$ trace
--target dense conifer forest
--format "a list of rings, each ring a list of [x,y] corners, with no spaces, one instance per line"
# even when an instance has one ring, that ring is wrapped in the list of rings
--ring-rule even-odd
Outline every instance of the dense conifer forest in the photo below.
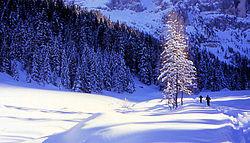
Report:
[[[135,76],[142,82],[148,85],[153,84],[157,84],[157,78],[159,74],[159,65],[162,42],[148,34],[139,31],[118,22],[112,22],[97,11],[89,11],[76,5],[65,5],[62,0],[8,0],[4,1],[0,1],[0,72],[7,73],[17,80],[19,79],[20,71],[24,70],[27,82],[36,82],[42,85],[48,84],[52,84],[56,86],[81,92],[99,92],[103,90],[132,93],[135,89],[133,80]],[[239,56],[235,57],[235,65],[229,65],[218,60],[218,58],[206,51],[199,49],[199,44],[196,38],[190,38],[189,58],[194,61],[197,71],[197,77],[198,89],[205,89],[218,90],[223,88],[236,89],[245,89],[249,88],[250,74],[249,59]]]
[[[27,73],[27,82],[35,81],[41,84],[52,84],[77,91],[90,92],[98,92],[102,90],[113,90],[117,92],[134,92],[133,75],[137,75],[141,81],[147,84],[155,83],[156,71],[156,67],[159,56],[158,52],[160,48],[159,41],[151,36],[132,29],[118,22],[113,23],[96,11],[87,11],[75,5],[66,5],[60,0],[53,1],[37,0],[10,0],[1,4],[1,28],[0,33],[1,41],[0,71],[8,74],[17,79],[19,75],[17,67],[18,63]]]

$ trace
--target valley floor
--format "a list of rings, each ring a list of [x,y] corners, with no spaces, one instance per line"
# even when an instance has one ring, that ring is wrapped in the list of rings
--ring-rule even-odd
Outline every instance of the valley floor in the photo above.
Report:
[[[0,81],[0,143],[86,143],[137,143],[182,142],[212,143],[222,142],[245,143],[250,142],[250,91],[234,91],[206,92],[199,93],[205,96],[208,94],[212,97],[212,103],[211,107],[207,107],[204,103],[200,104],[196,96],[185,97],[185,104],[175,111],[171,111],[161,100],[161,95],[157,88],[152,86],[148,87],[137,83],[137,92],[131,95],[127,94],[115,94],[111,92],[105,92],[104,95],[98,95],[38,89],[18,86],[10,82]]]

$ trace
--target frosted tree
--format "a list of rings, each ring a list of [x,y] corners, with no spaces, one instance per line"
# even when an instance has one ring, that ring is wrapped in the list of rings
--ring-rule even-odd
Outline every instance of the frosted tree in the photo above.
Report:
[[[192,61],[188,59],[188,55],[187,50],[188,46],[185,34],[185,28],[183,19],[175,12],[171,12],[168,16],[167,20],[167,24],[168,28],[166,42],[163,51],[161,55],[161,65],[160,74],[158,78],[161,82],[163,87],[164,98],[167,99],[169,104],[175,108],[179,107],[178,106],[178,97],[181,93],[181,104],[183,104],[183,93],[190,94],[192,93],[192,89],[196,87],[195,79],[196,71]]]
[[[67,54],[66,49],[63,49],[62,53],[62,57],[61,70],[61,76],[60,74],[61,81],[61,85],[67,89],[71,88],[70,87],[70,83],[69,68],[69,63]]]
[[[81,90],[86,93],[90,93],[91,91],[91,72],[88,67],[86,57],[85,55],[86,51],[84,51],[82,55],[81,62],[82,60],[82,67],[83,65],[82,70],[83,68],[82,77],[82,81],[83,79],[82,84],[82,88]]]
[[[96,92],[100,92],[101,90],[101,88],[98,76],[97,67],[100,65],[97,65],[97,55],[95,51],[94,52],[94,48],[89,48],[88,52],[86,54],[87,59],[87,63],[89,71],[89,75],[88,78],[90,79],[91,91]]]
[[[41,57],[40,59],[41,50],[37,48],[36,49],[33,54],[32,62],[31,77],[33,80],[39,83],[41,82],[41,77],[40,73],[41,69],[40,71],[41,67],[40,69],[41,65]]]
[[[42,69],[42,74],[44,82],[49,84],[50,83],[52,82],[52,74],[53,76],[50,63],[49,47],[47,45],[43,50],[43,54],[44,56],[42,68],[43,70]]]
[[[18,81],[19,79],[19,75],[18,66],[18,62],[16,60],[12,60],[11,63],[11,71],[12,75],[11,75],[14,79]]]
[[[1,47],[0,51],[1,49],[0,58],[0,71],[3,72],[8,73],[6,74],[11,74],[11,66],[10,53],[9,55],[10,51],[10,47],[7,42],[7,39],[5,38],[3,38],[3,41],[0,46],[1,46],[0,49]]]
[[[52,46],[50,46],[54,48],[50,48],[51,52],[50,50],[51,56],[50,54],[51,62],[51,68],[54,73],[56,76],[60,76],[60,68],[61,60],[60,62],[61,56],[62,52],[61,54],[62,48],[63,46],[61,33],[60,32],[58,36],[54,36],[54,37],[50,39],[53,39],[54,42],[52,42]]]
[[[113,74],[112,78],[112,82],[113,90],[116,92],[121,93],[125,91],[132,93],[134,90],[134,86],[132,76],[129,69],[126,66],[125,62],[121,56],[122,55],[113,51],[111,53],[111,58],[113,58],[112,60],[111,71]]]
[[[82,68],[81,58],[80,60],[79,58],[78,62],[76,75],[76,79],[75,79],[73,87],[74,91],[81,92],[82,86],[83,82],[82,84],[82,73],[84,72]]]
[[[146,85],[150,85],[151,84],[152,68],[150,58],[150,53],[148,52],[149,50],[147,47],[143,46],[140,52],[141,56],[140,60],[138,65],[140,70],[139,71],[140,82],[141,80],[142,82],[148,84]]]
[[[104,77],[103,81],[104,87],[106,90],[111,91],[112,85],[112,77],[111,73],[112,75],[111,68],[111,57],[109,53],[107,53],[109,52],[105,50],[103,55],[102,56],[103,65],[102,66],[102,70]]]

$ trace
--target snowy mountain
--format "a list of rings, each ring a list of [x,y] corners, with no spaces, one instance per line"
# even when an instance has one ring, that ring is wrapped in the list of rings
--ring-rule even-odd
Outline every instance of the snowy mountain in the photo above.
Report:
[[[137,77],[142,82],[148,85],[154,84],[158,84],[157,76],[159,76],[160,58],[162,46],[165,42],[161,38],[168,34],[165,25],[166,20],[170,11],[175,11],[181,16],[186,26],[186,31],[189,41],[188,58],[194,62],[197,73],[198,90],[208,89],[213,90],[219,90],[225,88],[233,90],[246,89],[250,88],[249,43],[249,22],[248,17],[244,18],[241,12],[240,18],[234,15],[235,11],[232,7],[236,3],[220,3],[220,1],[194,1],[188,0],[184,1],[136,0],[124,1],[126,0],[98,1],[88,0],[75,2],[83,7],[86,6],[88,10],[75,5],[69,0],[66,5],[62,0],[53,1],[55,0],[46,1],[34,0],[25,1],[19,0],[10,0],[10,2],[0,3],[2,19],[0,23],[0,72],[9,74],[16,80],[23,75],[18,72],[23,70],[27,82],[37,82],[42,85],[52,84],[59,87],[87,93],[94,92],[99,92],[106,90],[119,92],[134,92],[134,85],[133,77]],[[222,6],[228,4],[229,10]]]
[[[181,5],[179,10],[184,10],[187,17],[187,32],[189,36],[191,46],[198,45],[200,49],[205,49],[217,56],[219,59],[221,61],[237,66],[237,61],[235,60],[235,56],[239,55],[246,58],[250,59],[250,27],[250,16],[248,15],[243,16],[243,14],[237,13],[238,10],[233,9],[233,3],[230,6],[230,1],[226,1],[229,3],[228,6],[224,3],[220,4],[218,1],[214,1],[214,3],[208,2],[205,8],[204,3],[197,4],[193,7],[189,7],[189,3],[185,3],[185,5]]]
[[[74,0],[74,3],[92,10],[98,10],[113,21],[119,21],[125,23],[130,26],[145,32],[151,34],[160,39],[164,37],[166,33],[166,29],[163,18],[172,10],[176,10],[183,14],[186,19],[187,31],[188,37],[196,41],[198,40],[200,45],[198,46],[202,49],[206,49],[218,57],[221,61],[230,63],[235,65],[234,57],[237,53],[250,59],[250,20],[249,12],[250,2],[243,0],[239,1],[227,0],[183,0],[122,0]],[[73,1],[67,0],[68,4]],[[198,44],[191,41],[191,44]]]

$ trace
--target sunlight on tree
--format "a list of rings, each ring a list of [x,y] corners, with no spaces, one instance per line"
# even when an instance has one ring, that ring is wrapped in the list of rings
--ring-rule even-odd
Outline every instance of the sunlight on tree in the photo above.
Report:
[[[171,12],[167,18],[167,28],[168,26],[167,32],[166,43],[164,44],[163,51],[161,54],[161,65],[160,74],[158,78],[161,82],[163,87],[164,99],[168,100],[167,103],[174,108],[178,108],[178,97],[181,93],[181,104],[183,104],[183,93],[190,95],[196,86],[195,80],[196,70],[194,66],[192,61],[188,59],[188,46],[186,37],[185,32],[185,27],[183,18],[175,12]]]

